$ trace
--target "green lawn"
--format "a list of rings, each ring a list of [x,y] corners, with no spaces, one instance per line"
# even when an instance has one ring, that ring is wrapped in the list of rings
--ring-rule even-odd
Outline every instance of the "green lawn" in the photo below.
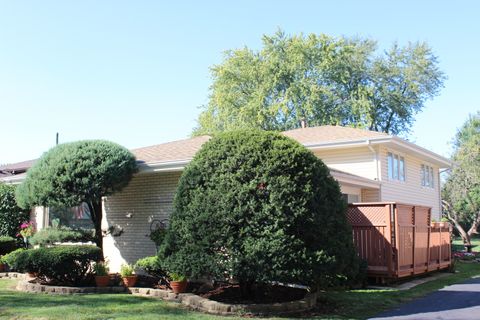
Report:
[[[455,251],[461,251],[465,250],[465,248],[463,244],[463,239],[462,241],[461,237],[455,237],[453,240],[452,246],[452,250]],[[480,237],[476,236],[473,236],[471,240],[473,246],[472,249],[474,251],[479,251],[480,249]]]
[[[216,317],[190,311],[177,304],[123,294],[59,296],[40,294],[32,294],[16,292],[13,288],[15,284],[15,280],[0,280],[0,319],[122,319],[236,319],[231,317]],[[325,292],[320,295],[318,310],[313,314],[304,316],[304,318],[315,319],[364,319],[386,309],[391,308],[400,303],[426,294],[442,287],[480,274],[480,265],[472,263],[460,263],[457,268],[459,272],[450,276],[417,287],[407,291],[368,290],[336,291]]]

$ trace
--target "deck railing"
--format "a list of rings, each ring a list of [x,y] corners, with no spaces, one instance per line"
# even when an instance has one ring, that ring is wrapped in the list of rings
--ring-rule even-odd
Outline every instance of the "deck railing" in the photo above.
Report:
[[[431,209],[427,207],[394,203],[361,203],[349,205],[347,212],[348,219],[352,226],[353,237],[359,256],[368,263],[368,275],[372,277],[387,278],[398,278],[450,267],[451,262],[450,227],[449,223],[431,223]]]

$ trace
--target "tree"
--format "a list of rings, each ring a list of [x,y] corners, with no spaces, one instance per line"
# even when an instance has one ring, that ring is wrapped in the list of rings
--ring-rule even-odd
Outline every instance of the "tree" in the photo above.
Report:
[[[285,130],[299,128],[302,119],[312,126],[329,124],[358,127],[395,134],[407,133],[413,122],[415,114],[422,111],[426,100],[438,94],[445,78],[438,68],[438,61],[426,43],[409,43],[405,48],[395,44],[382,55],[376,55],[376,43],[370,39],[330,37],[326,35],[288,36],[279,30],[274,36],[263,35],[263,49],[256,51],[246,48],[227,51],[223,62],[211,69],[213,81],[209,101],[198,118],[198,126],[194,131],[194,135],[207,134],[238,128],[255,128],[267,130]]]
[[[24,222],[28,221],[30,218],[29,210],[22,209],[18,205],[15,198],[15,187],[12,185],[8,185],[0,182],[0,236],[8,236],[16,238],[18,233],[20,229],[20,225]]]
[[[276,133],[255,130],[251,131],[242,130],[220,134],[205,143],[181,176],[174,201],[174,209],[164,243],[159,250],[167,270],[194,278],[211,277],[223,280],[233,279],[239,282],[245,296],[251,296],[253,285],[276,281],[323,287],[342,276],[352,279],[358,274],[358,262],[352,239],[352,232],[345,215],[345,207],[338,183],[332,178],[326,165],[312,153],[295,141]]]
[[[469,118],[457,133],[454,142],[454,153],[452,158],[454,165],[448,178],[442,190],[444,214],[454,225],[460,234],[465,244],[471,247],[471,236],[477,233],[480,225],[480,111],[477,114],[469,117]]]
[[[88,205],[95,231],[95,241],[97,246],[102,248],[102,233],[101,229],[102,213],[102,197],[110,195],[126,186],[137,169],[135,157],[126,149],[114,143],[100,140],[86,140],[58,145],[47,152],[27,171],[27,175],[24,181],[17,189],[16,196],[20,205],[25,208],[36,206],[67,207],[77,206],[84,202]]]

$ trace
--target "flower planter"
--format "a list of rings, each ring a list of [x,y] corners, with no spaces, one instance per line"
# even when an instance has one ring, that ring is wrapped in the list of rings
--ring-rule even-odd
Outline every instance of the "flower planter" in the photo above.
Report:
[[[187,280],[182,280],[184,281],[172,281],[170,282],[170,286],[175,294],[182,293],[183,293],[186,291],[187,285],[188,284]]]
[[[107,275],[103,276],[95,276],[95,282],[97,287],[107,287],[109,285],[110,281],[110,277]]]
[[[122,280],[125,286],[127,287],[131,287],[135,286],[138,277],[135,274],[134,276],[130,276],[122,277]]]

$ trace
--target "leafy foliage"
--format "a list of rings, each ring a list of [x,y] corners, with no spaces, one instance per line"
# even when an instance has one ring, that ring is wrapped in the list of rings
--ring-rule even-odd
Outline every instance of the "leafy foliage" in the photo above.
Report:
[[[29,210],[21,209],[17,204],[15,197],[15,187],[11,185],[0,183],[0,236],[5,236],[16,237],[20,229],[20,225],[25,221],[29,221]]]
[[[157,256],[150,256],[138,260],[135,265],[135,268],[141,269],[143,270],[150,275],[151,275],[158,278],[166,278],[167,274],[162,265],[159,257]]]
[[[2,263],[7,264],[10,268],[10,270],[15,271],[15,270],[13,267],[17,258],[18,255],[22,252],[26,250],[27,249],[21,248],[15,250],[10,252],[11,253],[6,254],[0,258],[0,263]]]
[[[311,285],[327,285],[341,278],[353,279],[358,273],[358,260],[352,243],[351,230],[346,220],[345,209],[338,184],[331,176],[327,167],[312,153],[298,143],[279,134],[269,132],[242,130],[220,134],[205,144],[182,174],[174,201],[174,208],[166,238],[159,251],[165,258],[165,265],[168,271],[192,278],[212,277],[223,280],[234,279],[244,284],[273,281]]]
[[[107,276],[109,271],[109,270],[108,266],[103,263],[99,262],[94,264],[94,274],[97,276]]]
[[[98,246],[102,247],[101,222],[102,218],[101,201],[102,196],[107,196],[125,187],[137,169],[135,158],[127,149],[111,142],[100,140],[87,140],[58,145],[47,152],[28,170],[26,179],[17,189],[16,196],[20,205],[26,208],[38,205],[53,207],[73,207],[85,202],[89,207],[96,234],[96,242]]]
[[[452,158],[454,165],[452,170],[442,190],[442,196],[444,200],[444,212],[453,223],[466,243],[470,244],[472,235],[478,232],[478,228],[480,225],[480,111],[470,117],[458,132],[455,138],[454,143],[455,150]]]
[[[17,243],[16,239],[8,236],[0,236],[0,256],[7,254],[15,250],[16,248]]]
[[[120,275],[123,277],[128,277],[133,275],[135,270],[133,266],[129,264],[123,264],[120,269]]]
[[[94,262],[98,262],[102,257],[100,248],[93,246],[59,246],[53,247],[26,250],[18,254],[13,265],[14,268],[22,272],[36,272],[41,279],[50,281],[54,283],[68,285],[85,285],[92,281],[93,277],[93,270],[92,266]]]
[[[32,245],[47,246],[52,245],[56,243],[71,242],[83,242],[92,241],[94,238],[91,230],[84,230],[80,229],[76,230],[66,227],[59,227],[55,228],[55,227],[42,229],[35,233],[31,239],[29,240]]]
[[[426,43],[409,43],[405,48],[395,44],[382,55],[376,55],[376,43],[370,39],[335,37],[316,34],[289,36],[280,31],[272,36],[263,35],[263,48],[257,52],[248,48],[227,51],[223,62],[211,69],[213,81],[210,98],[198,120],[198,127],[193,133],[197,135],[242,128],[254,128],[268,130],[285,130],[298,128],[302,119],[312,126],[331,124],[358,127],[395,134],[407,132],[413,123],[415,114],[423,109],[425,101],[437,95],[445,78],[438,68],[438,61]]]

